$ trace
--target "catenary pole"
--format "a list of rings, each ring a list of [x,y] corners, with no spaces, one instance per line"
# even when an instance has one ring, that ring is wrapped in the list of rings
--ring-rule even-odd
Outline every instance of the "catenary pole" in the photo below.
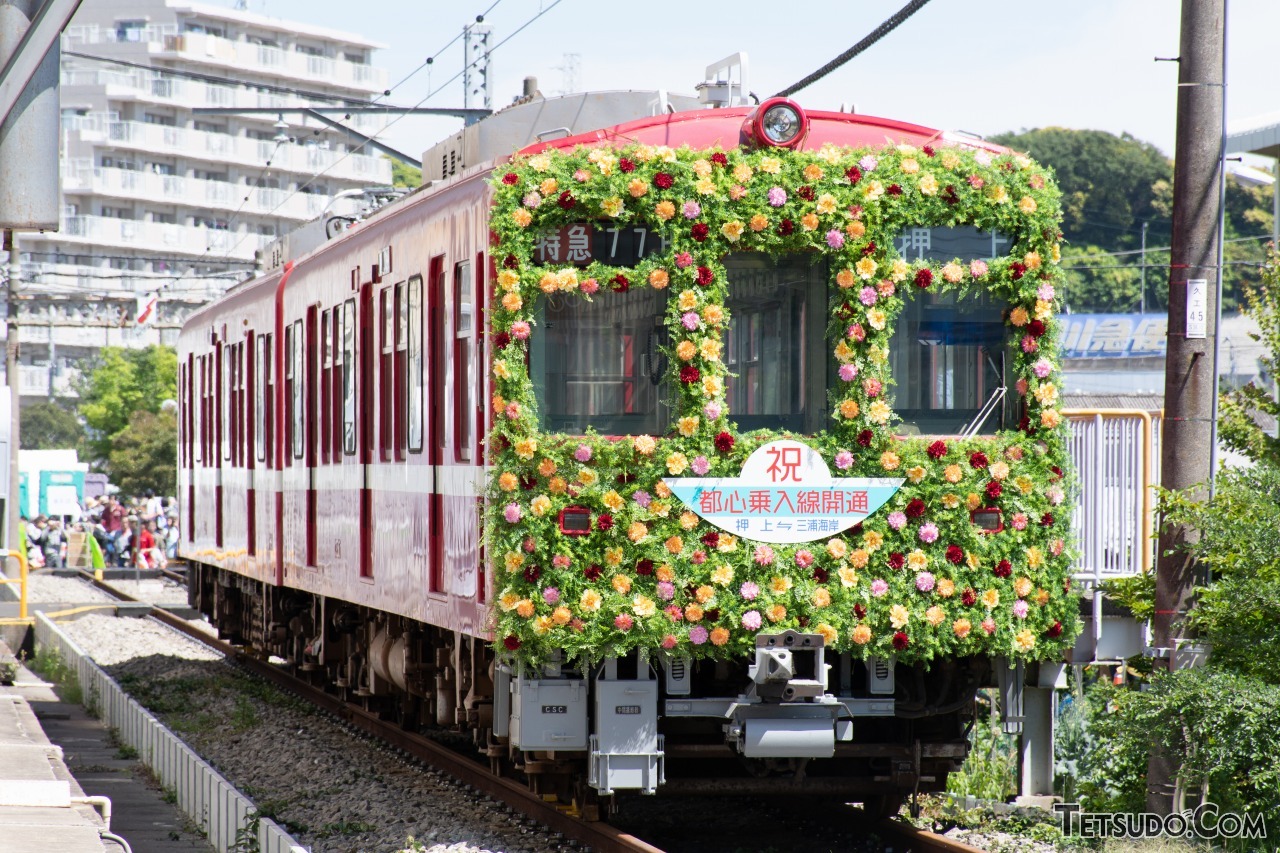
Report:
[[[1197,500],[1207,499],[1214,437],[1212,413],[1216,386],[1213,341],[1216,337],[1222,178],[1225,137],[1223,133],[1226,0],[1182,0],[1175,153],[1173,218],[1161,473],[1162,486],[1172,490],[1192,490]],[[1155,611],[1152,621],[1154,646],[1167,651],[1169,668],[1173,668],[1175,642],[1182,637],[1196,569],[1180,547],[1197,539],[1199,532],[1187,525],[1161,524],[1158,542]],[[1165,751],[1153,750],[1148,765],[1147,808],[1166,815],[1172,810],[1177,765]]]

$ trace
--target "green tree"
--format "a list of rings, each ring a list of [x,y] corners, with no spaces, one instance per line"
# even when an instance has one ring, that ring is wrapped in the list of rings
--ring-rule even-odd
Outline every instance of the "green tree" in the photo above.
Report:
[[[41,450],[48,449],[80,449],[85,438],[84,428],[74,412],[62,404],[52,401],[23,404],[20,411],[20,448]]]
[[[1280,419],[1280,402],[1270,388],[1251,383],[1244,387],[1223,394],[1220,399],[1219,437],[1226,446],[1247,456],[1254,462],[1280,468],[1280,440],[1264,431],[1255,420],[1256,414]],[[1260,359],[1263,374],[1274,379],[1277,375],[1277,356],[1280,352],[1280,257],[1273,250],[1259,270],[1259,285],[1245,290],[1245,312],[1258,324],[1260,331],[1256,338],[1263,344],[1267,354]]]
[[[165,346],[151,346],[141,350],[109,347],[102,350],[93,368],[85,373],[77,387],[80,397],[78,412],[90,429],[89,450],[97,460],[109,460],[115,437],[129,426],[132,415],[138,412],[159,413],[165,400],[175,400],[177,396],[177,358],[173,349]]]
[[[177,435],[177,420],[175,411],[167,410],[162,412],[136,411],[131,416],[128,426],[112,437],[112,446],[108,459],[108,467],[112,481],[127,495],[141,494],[148,489],[167,495],[176,493]]]
[[[1138,311],[1142,303],[1140,296],[1142,276],[1140,266],[1124,263],[1114,255],[1096,246],[1067,246],[1063,251],[1062,265],[1065,275],[1063,294],[1064,301],[1073,313],[1092,312],[1107,312],[1124,313]],[[1146,291],[1148,311],[1163,306],[1165,288],[1152,286],[1155,275],[1149,268]]]
[[[420,168],[413,167],[397,159],[388,157],[392,166],[392,186],[412,189],[419,187],[422,182],[422,172]]]

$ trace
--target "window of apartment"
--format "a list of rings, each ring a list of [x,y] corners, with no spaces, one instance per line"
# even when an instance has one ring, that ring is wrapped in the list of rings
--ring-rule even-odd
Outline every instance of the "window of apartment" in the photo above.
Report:
[[[146,112],[143,117],[144,123],[170,127],[175,126],[175,120],[173,116]]]
[[[345,61],[355,64],[368,64],[368,53],[361,51],[344,51],[342,56]]]
[[[323,48],[305,44],[297,43],[294,47],[295,52],[306,55],[322,57],[325,55]]]
[[[271,47],[279,47],[278,41],[266,37],[255,35],[247,35],[246,40],[248,43],[260,46]]]
[[[225,30],[220,27],[194,22],[184,22],[183,27],[183,32],[192,33],[202,33],[208,35],[219,37],[225,37]]]
[[[228,175],[225,171],[219,172],[201,169],[193,169],[193,177],[197,179],[224,182],[228,181]]]
[[[266,225],[257,225],[257,233],[261,236],[275,237],[276,233],[275,225],[266,224]]]
[[[108,206],[102,206],[100,215],[107,218],[111,218],[133,220],[133,209]]]
[[[152,222],[163,224],[176,224],[176,219],[175,214],[152,211],[148,213],[148,219]]]
[[[224,134],[228,131],[225,124],[219,124],[211,122],[199,120],[193,121],[193,129],[197,131],[211,133]]]
[[[245,131],[246,138],[262,141],[274,141],[275,132],[248,128]]]
[[[118,21],[116,24],[116,30],[115,34],[117,42],[140,42],[145,40],[145,34],[146,22],[139,20],[131,20],[129,21]]]
[[[152,172],[160,175],[171,176],[175,174],[175,167],[170,163],[152,162],[147,165],[147,169]]]

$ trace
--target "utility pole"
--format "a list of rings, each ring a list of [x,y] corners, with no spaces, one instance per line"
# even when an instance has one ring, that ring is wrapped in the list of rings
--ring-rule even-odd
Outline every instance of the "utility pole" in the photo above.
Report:
[[[1214,343],[1217,335],[1217,307],[1220,296],[1222,191],[1225,145],[1224,129],[1226,0],[1182,0],[1175,156],[1174,195],[1161,473],[1163,487],[1173,490],[1197,489],[1194,495],[1202,501],[1208,496],[1207,483],[1212,475],[1212,446],[1216,437],[1213,415],[1217,384]],[[1153,641],[1170,669],[1174,668],[1176,642],[1183,636],[1196,567],[1181,551],[1181,546],[1198,540],[1199,532],[1187,526],[1162,524],[1159,532]],[[1171,813],[1178,767],[1169,755],[1155,749],[1148,762],[1147,810],[1162,814]]]
[[[1141,236],[1141,261],[1140,284],[1140,313],[1145,315],[1146,299],[1146,287],[1147,255],[1146,251],[1147,243],[1147,235],[1149,222],[1145,221],[1142,223]]]

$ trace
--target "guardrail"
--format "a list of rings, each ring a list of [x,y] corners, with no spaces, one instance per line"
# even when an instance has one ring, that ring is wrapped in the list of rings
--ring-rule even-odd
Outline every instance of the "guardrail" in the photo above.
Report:
[[[36,646],[55,650],[75,671],[86,701],[92,701],[102,722],[115,730],[123,743],[137,750],[140,760],[148,766],[163,786],[176,794],[178,804],[189,817],[207,832],[208,841],[221,853],[243,850],[250,839],[255,837],[259,853],[309,853],[271,819],[258,816],[253,803],[131,697],[42,612],[35,616],[34,630]]]
[[[18,560],[20,570],[19,577],[15,578],[0,577],[0,585],[9,584],[19,584],[20,588],[19,599],[19,620],[24,621],[28,619],[28,582],[29,568],[25,554],[17,550],[9,550],[2,553],[7,558]]]

